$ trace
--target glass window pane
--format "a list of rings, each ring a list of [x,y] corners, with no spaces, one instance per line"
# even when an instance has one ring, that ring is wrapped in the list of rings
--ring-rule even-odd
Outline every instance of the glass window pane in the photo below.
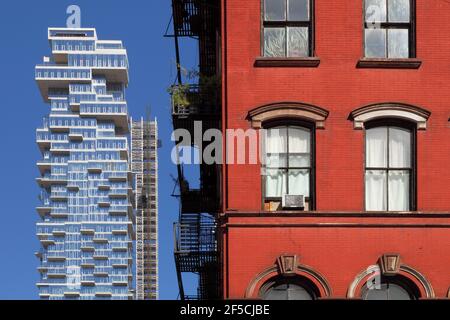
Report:
[[[409,33],[408,29],[388,29],[388,58],[409,58]]]
[[[273,128],[265,130],[266,148],[266,152],[269,153],[287,153],[287,128],[285,127],[275,127],[277,128]]]
[[[366,290],[363,295],[363,299],[366,300],[388,300],[387,288],[386,284],[382,284],[378,287],[380,288],[374,287],[366,288]]]
[[[387,168],[387,134],[388,130],[387,127],[377,127],[370,129],[366,130],[366,167],[371,168]]]
[[[409,22],[410,20],[410,0],[389,0],[389,17],[388,17],[390,22]]]
[[[303,170],[292,169],[290,170],[289,171],[289,194],[294,195],[304,195],[305,197],[309,197],[309,189],[310,177],[309,170],[301,169]]]
[[[363,300],[411,300],[410,295],[407,290],[399,285],[392,283],[382,283],[379,288],[368,288],[362,295]]]
[[[409,196],[410,186],[409,188],[410,175],[408,171],[389,171],[389,187],[388,185],[389,192],[389,211],[410,211],[409,204]]]
[[[288,300],[313,300],[313,298],[306,289],[300,286],[290,284],[287,292],[287,296]]]
[[[391,283],[388,286],[387,295],[388,295],[387,299],[390,300],[411,300],[410,294],[409,294],[407,290],[399,285]]]
[[[367,170],[365,178],[365,191],[366,211],[387,211],[386,195],[387,197],[386,186],[386,171]]]
[[[288,57],[304,57],[309,56],[309,36],[307,27],[287,27],[288,35]]]
[[[269,289],[264,295],[264,300],[313,300],[313,298],[309,292],[304,288],[302,286],[294,284],[283,284],[281,285],[277,285]]]
[[[270,169],[266,169],[266,182],[265,189],[266,197],[282,197],[283,194],[286,194],[286,177],[287,175],[285,170]]]
[[[267,154],[266,165],[269,168],[274,168],[287,167],[287,154],[281,154],[278,153],[274,154]]]
[[[269,57],[281,57],[286,56],[286,49],[285,51],[286,43],[286,32],[285,28],[264,28],[264,56]]]
[[[310,154],[294,154],[290,153],[289,156],[289,167],[292,168],[301,168],[310,167]]]
[[[386,0],[365,0],[365,18],[366,22],[386,22]]]
[[[309,21],[309,11],[310,13],[309,5],[309,1],[311,0],[288,0],[289,5],[288,16],[288,20],[291,21]]]
[[[265,0],[264,3],[265,14],[264,14],[266,22],[267,21],[282,21],[286,20],[286,0]]]
[[[269,291],[265,294],[264,299],[265,300],[276,300],[274,301],[281,300],[288,300],[287,291],[285,290],[273,288],[274,289],[269,289]]]
[[[310,157],[311,137],[311,133],[309,129],[298,127],[289,127],[289,167],[310,167]]]
[[[399,128],[395,128],[391,127],[389,130],[389,168],[411,168],[411,131],[405,129]]]
[[[289,152],[292,153],[310,153],[310,147],[311,143],[310,138],[311,134],[309,129],[297,127],[289,127]]]
[[[386,29],[365,29],[365,57],[372,58],[386,58]]]

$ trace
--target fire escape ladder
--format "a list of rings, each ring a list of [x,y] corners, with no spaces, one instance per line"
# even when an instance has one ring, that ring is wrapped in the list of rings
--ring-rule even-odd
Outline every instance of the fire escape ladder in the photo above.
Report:
[[[218,58],[220,34],[220,0],[172,0],[174,36],[178,73],[178,83],[171,88],[172,102],[172,118],[174,129],[187,129],[194,137],[194,130],[198,129],[197,124],[201,123],[202,134],[209,129],[220,129],[221,111],[221,86],[218,80]],[[220,299],[220,288],[217,243],[217,227],[215,218],[220,208],[219,184],[220,180],[220,165],[200,164],[200,189],[190,189],[188,184],[183,175],[182,167],[178,164],[178,184],[180,191],[180,214],[179,221],[174,225],[175,259],[181,299]],[[199,52],[199,82],[194,84],[190,83],[182,84],[180,53],[178,37],[190,37],[198,40]],[[182,279],[182,273],[196,273],[199,277],[197,296],[189,296],[185,294]]]

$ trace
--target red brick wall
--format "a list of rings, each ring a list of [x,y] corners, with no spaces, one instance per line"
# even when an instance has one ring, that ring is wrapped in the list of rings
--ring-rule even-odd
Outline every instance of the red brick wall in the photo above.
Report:
[[[253,68],[254,61],[260,54],[260,0],[226,0],[226,66],[227,104],[226,108],[227,128],[249,128],[249,122],[245,119],[249,110],[259,105],[280,101],[295,101],[313,104],[330,111],[325,130],[317,130],[317,210],[363,210],[363,180],[364,132],[352,130],[352,124],[347,118],[352,110],[371,103],[388,102],[403,102],[422,107],[432,112],[426,132],[418,132],[418,210],[450,210],[450,173],[448,161],[450,153],[450,62],[447,55],[450,50],[450,39],[446,31],[450,25],[450,5],[440,1],[417,0],[417,57],[423,61],[419,70],[357,69],[355,64],[362,55],[362,1],[337,0],[333,1],[316,1],[316,54],[321,60],[319,68]],[[228,208],[240,210],[259,210],[261,206],[260,182],[258,166],[228,166]],[[240,197],[243,192],[247,197]]]
[[[450,264],[450,237],[448,228],[392,228],[362,227],[358,228],[336,227],[319,227],[315,226],[305,227],[239,227],[234,224],[247,224],[261,219],[256,218],[243,221],[239,219],[229,220],[234,226],[229,228],[227,236],[228,250],[227,258],[228,283],[225,289],[227,298],[243,298],[247,288],[255,276],[275,263],[277,258],[282,254],[298,254],[300,263],[309,266],[322,275],[329,283],[335,298],[344,298],[351,283],[357,275],[371,265],[376,264],[381,255],[388,253],[399,253],[403,263],[414,268],[424,275],[431,284],[435,292],[436,297],[446,297],[450,284],[450,273],[448,272]],[[288,223],[299,224],[307,222],[306,218],[291,218]],[[280,223],[280,219],[265,219],[264,223]],[[375,219],[385,224],[384,219]],[[351,223],[350,219],[345,219],[345,223]],[[394,223],[403,223],[400,221],[388,221]],[[354,223],[361,219],[353,219]]]
[[[450,27],[450,4],[443,1],[417,0],[417,58],[423,62],[419,70],[365,69],[355,68],[363,53],[362,0],[316,1],[315,17],[316,55],[321,61],[318,68],[254,68],[255,57],[260,56],[260,0],[223,0],[225,16],[223,29],[224,53],[224,128],[249,128],[250,124],[246,118],[248,111],[260,105],[281,101],[294,101],[312,104],[330,111],[324,130],[316,131],[316,179],[317,211],[364,211],[364,131],[353,130],[353,124],[348,119],[349,113],[359,107],[373,103],[402,102],[422,107],[432,113],[426,131],[417,132],[417,205],[419,211],[433,211],[450,212],[450,82],[450,37],[447,31]],[[251,278],[263,268],[273,263],[277,255],[287,251],[299,254],[304,262],[326,273],[337,295],[343,296],[351,279],[362,269],[373,263],[384,252],[397,251],[425,273],[436,286],[436,291],[442,296],[449,287],[450,249],[441,243],[450,243],[449,229],[333,229],[272,228],[268,229],[236,229],[229,227],[229,248],[224,248],[224,260],[229,263],[229,277],[225,276],[225,283],[230,297],[241,297]],[[224,172],[225,181],[224,192],[226,209],[240,211],[257,212],[261,210],[261,182],[259,165],[228,165]],[[337,267],[344,256],[355,260],[344,267]]]

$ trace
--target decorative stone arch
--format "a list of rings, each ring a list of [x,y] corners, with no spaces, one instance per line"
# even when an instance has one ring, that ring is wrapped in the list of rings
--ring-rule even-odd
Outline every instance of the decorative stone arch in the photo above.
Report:
[[[326,279],[321,274],[310,267],[299,263],[296,255],[283,255],[279,257],[274,265],[270,266],[254,277],[248,286],[245,295],[245,299],[258,299],[261,288],[270,280],[280,276],[289,277],[295,277],[297,276],[306,278],[314,284],[318,290],[321,298],[325,297],[329,297],[332,295],[332,291]]]
[[[251,123],[252,128],[259,130],[264,122],[273,120],[286,118],[289,119],[300,119],[315,123],[316,129],[323,129],[325,125],[325,121],[329,115],[328,111],[319,107],[305,103],[293,102],[278,102],[257,107],[249,111],[247,118]]]
[[[347,292],[347,298],[360,298],[362,287],[369,281],[375,277],[380,275],[387,276],[394,276],[398,275],[406,278],[412,281],[419,291],[422,298],[434,298],[435,296],[434,290],[430,282],[417,270],[401,262],[400,254],[384,254],[379,260],[377,264],[369,266],[368,268],[358,274],[354,279]]]
[[[390,102],[388,103],[380,103],[368,105],[355,110],[350,113],[349,120],[354,121],[354,129],[364,129],[364,124],[369,121],[384,118],[393,118],[402,119],[416,123],[418,130],[426,130],[428,120],[431,114],[431,112],[419,107],[403,103],[394,103]]]

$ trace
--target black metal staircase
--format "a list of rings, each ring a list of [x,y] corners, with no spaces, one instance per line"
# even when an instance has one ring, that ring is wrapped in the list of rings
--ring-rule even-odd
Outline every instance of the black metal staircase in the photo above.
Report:
[[[178,75],[178,83],[172,87],[172,118],[174,129],[186,129],[194,136],[195,125],[196,121],[200,121],[202,126],[202,134],[210,128],[220,129],[221,111],[221,85],[214,80],[219,79],[220,25],[220,0],[172,0],[174,34],[165,36],[173,36],[175,41]],[[220,207],[220,176],[221,170],[219,164],[210,165],[200,164],[200,189],[191,189],[183,174],[183,169],[180,163],[178,169],[178,184],[180,192],[180,213],[179,220],[174,226],[175,247],[174,252],[181,299],[185,300],[196,299],[217,299],[221,297],[221,289],[219,273],[218,243],[216,217]],[[182,84],[181,66],[178,37],[190,37],[198,40],[199,48],[199,82],[194,84]],[[185,295],[182,279],[182,273],[196,273],[199,277],[197,295]]]

